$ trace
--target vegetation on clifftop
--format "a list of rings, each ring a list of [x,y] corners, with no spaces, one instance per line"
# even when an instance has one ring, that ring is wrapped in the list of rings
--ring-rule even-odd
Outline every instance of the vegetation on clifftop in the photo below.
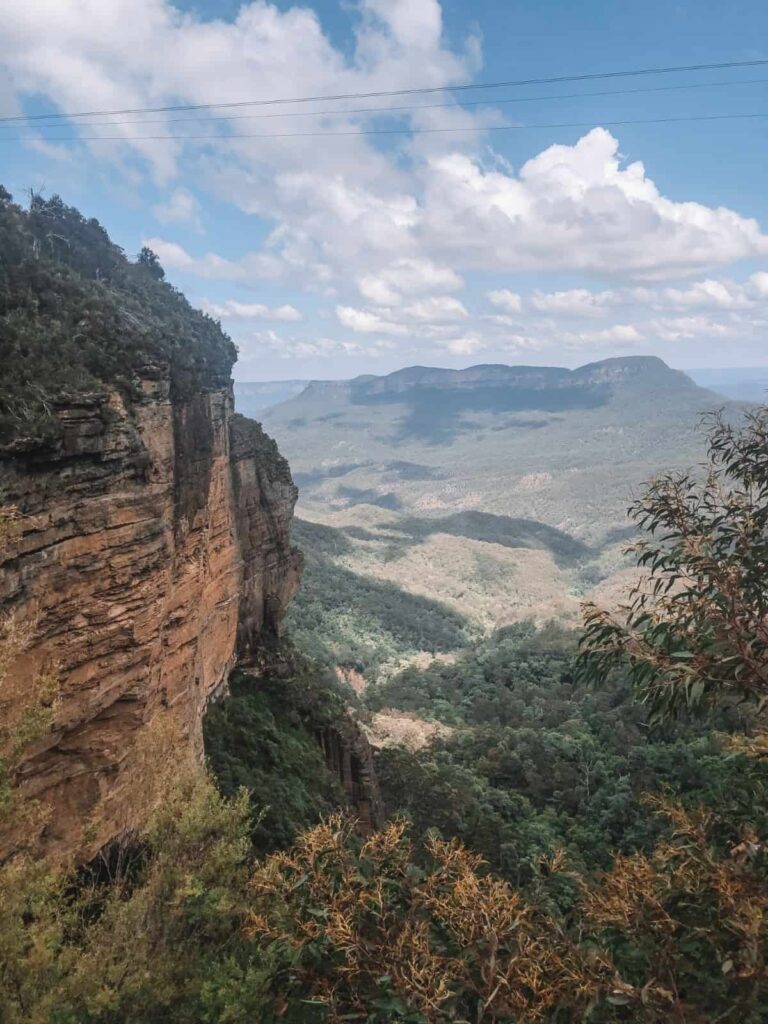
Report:
[[[167,283],[156,256],[146,248],[132,264],[95,219],[87,219],[56,196],[46,199],[34,193],[27,211],[14,203],[9,193],[0,185],[0,360],[3,370],[0,386],[0,445],[20,436],[32,439],[56,438],[58,424],[54,414],[55,403],[84,392],[103,390],[105,383],[122,391],[127,397],[136,396],[140,377],[168,377],[173,393],[184,395],[193,390],[227,386],[237,350],[215,320],[191,307],[183,295]]]

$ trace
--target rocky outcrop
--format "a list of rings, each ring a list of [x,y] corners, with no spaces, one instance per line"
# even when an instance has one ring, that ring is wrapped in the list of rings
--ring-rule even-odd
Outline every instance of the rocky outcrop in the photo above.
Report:
[[[10,668],[19,680],[33,677],[37,669],[54,666],[62,687],[53,730],[30,751],[17,779],[23,791],[46,804],[47,815],[40,846],[55,856],[87,856],[108,841],[142,824],[158,794],[158,781],[187,757],[202,758],[202,717],[207,700],[225,684],[239,651],[253,651],[265,634],[278,632],[283,613],[300,581],[300,555],[290,544],[290,523],[297,494],[287,464],[257,424],[234,416],[231,388],[219,386],[176,398],[165,374],[148,375],[130,400],[114,390],[84,394],[54,409],[62,428],[54,446],[34,445],[24,452],[8,448],[0,458],[0,504],[16,506],[22,515],[10,543],[0,555],[0,608],[36,625],[33,641],[21,660]],[[77,846],[86,822],[86,847]]]
[[[346,718],[339,720],[332,726],[326,726],[316,734],[327,765],[340,782],[348,806],[353,814],[362,833],[368,834],[383,825],[385,816],[374,765],[374,752],[367,736],[350,712]]]

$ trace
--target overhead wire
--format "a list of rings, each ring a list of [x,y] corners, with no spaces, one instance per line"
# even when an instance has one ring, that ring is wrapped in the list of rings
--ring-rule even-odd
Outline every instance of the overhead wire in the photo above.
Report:
[[[423,110],[444,109],[459,110],[470,107],[507,105],[521,103],[615,96],[621,96],[696,89],[747,85],[768,84],[768,78],[725,80],[697,83],[686,83],[662,86],[641,87],[633,89],[605,90],[518,97],[507,97],[469,101],[432,103],[413,105],[344,108],[315,111],[292,111],[255,114],[226,114],[208,117],[165,118],[133,120],[117,120],[98,122],[86,122],[85,127],[114,127],[132,125],[163,124],[192,124],[241,120],[276,119],[302,117],[341,116],[361,114],[398,114]],[[61,130],[62,124],[35,124],[35,130]],[[0,130],[18,130],[14,125]]]
[[[404,88],[396,90],[384,90],[319,95],[191,104],[179,104],[150,107],[132,107],[116,109],[0,116],[0,123],[24,122],[47,120],[69,120],[97,116],[119,116],[127,114],[158,113],[213,109],[233,109],[251,106],[263,106],[353,99],[357,100],[412,95],[423,95],[444,92],[464,92],[472,90],[508,88],[532,85],[538,85],[679,73],[744,68],[768,65],[768,59],[719,62],[587,73],[491,82]]]
[[[141,141],[213,141],[226,142],[239,139],[333,138],[338,137],[360,137],[367,136],[437,134],[538,130],[550,129],[591,128],[596,126],[613,127],[638,125],[754,119],[768,118],[768,113],[760,112],[676,116],[660,118],[621,119],[610,120],[596,119],[586,122],[567,122],[519,125],[499,125],[464,127],[371,129],[346,131],[335,131],[272,133],[240,133],[197,135],[168,135],[48,136],[44,142],[115,141],[126,143]],[[0,136],[0,142],[29,141],[27,136],[13,138]]]

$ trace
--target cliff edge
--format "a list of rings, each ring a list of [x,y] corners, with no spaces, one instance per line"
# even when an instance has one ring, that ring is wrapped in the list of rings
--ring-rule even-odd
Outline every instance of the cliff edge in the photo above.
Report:
[[[100,228],[57,200],[37,201],[28,214],[0,196],[0,355],[7,370],[0,391],[0,505],[16,507],[21,517],[0,558],[0,610],[34,626],[32,642],[10,670],[19,684],[37,669],[55,668],[61,687],[53,729],[31,748],[17,779],[24,793],[40,799],[48,809],[39,846],[51,855],[87,857],[111,839],[141,825],[158,794],[158,780],[188,756],[202,758],[202,715],[209,697],[223,686],[239,652],[253,651],[266,633],[277,633],[286,607],[299,584],[301,560],[289,537],[296,492],[287,464],[257,424],[234,415],[230,371],[236,351],[217,324],[195,311],[162,278],[162,271],[150,258],[131,265]]]

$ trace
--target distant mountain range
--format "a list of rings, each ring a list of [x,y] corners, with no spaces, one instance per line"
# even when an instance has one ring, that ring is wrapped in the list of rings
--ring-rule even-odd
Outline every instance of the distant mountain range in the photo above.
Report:
[[[730,399],[748,402],[768,402],[768,367],[740,367],[736,368],[715,368],[689,369],[684,371],[695,383]],[[235,392],[238,411],[244,415],[254,417],[258,414],[299,394],[312,382],[308,379],[259,382],[235,382]],[[454,374],[468,371],[433,370],[435,374]],[[409,368],[396,373],[406,375],[418,368]]]
[[[471,510],[533,518],[592,541],[624,522],[624,511],[632,488],[667,464],[688,465],[702,455],[697,423],[702,412],[723,405],[722,397],[695,384],[688,376],[653,357],[628,357],[592,363],[574,370],[552,367],[481,365],[462,370],[410,367],[385,376],[366,376],[343,382],[314,382],[290,399],[263,412],[264,424],[286,453],[302,492],[302,505],[328,511],[362,503],[427,515]]]
[[[626,567],[620,550],[630,532],[626,506],[645,480],[665,468],[687,467],[702,460],[703,442],[698,426],[702,413],[723,406],[734,416],[742,408],[653,357],[627,357],[592,363],[574,370],[553,367],[482,365],[463,370],[411,367],[383,376],[366,375],[349,381],[313,382],[296,395],[259,415],[289,460],[300,491],[299,515],[340,532],[341,565],[446,602],[486,626],[520,617],[576,614],[579,598],[597,586],[608,589]]]

